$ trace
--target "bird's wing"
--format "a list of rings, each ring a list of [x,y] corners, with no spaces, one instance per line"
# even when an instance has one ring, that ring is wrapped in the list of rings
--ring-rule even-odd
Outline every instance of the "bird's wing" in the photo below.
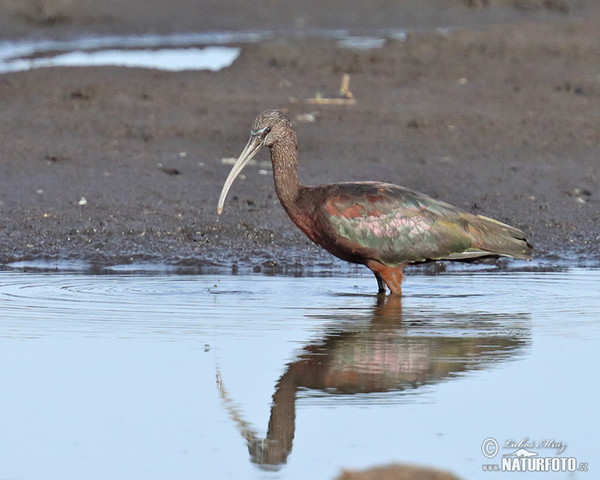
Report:
[[[382,183],[345,183],[331,186],[321,198],[317,210],[323,230],[328,232],[329,242],[336,242],[338,247],[369,254],[373,258],[391,266],[401,264],[445,259],[456,260],[492,255],[505,255],[529,258],[531,248],[524,239],[523,233],[512,227],[488,218],[470,214],[448,204],[433,199],[423,194],[394,185]]]

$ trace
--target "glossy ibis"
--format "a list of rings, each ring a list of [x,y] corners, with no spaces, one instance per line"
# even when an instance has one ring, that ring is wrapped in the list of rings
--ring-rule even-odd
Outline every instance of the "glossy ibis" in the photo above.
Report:
[[[354,182],[309,186],[300,185],[297,175],[298,160],[297,139],[291,120],[280,110],[265,110],[255,120],[251,129],[250,139],[234,165],[224,185],[219,199],[217,212],[221,214],[226,196],[234,180],[248,162],[266,145],[270,150],[275,189],[280,202],[291,219],[311,240],[339,258],[349,262],[366,265],[376,276],[380,293],[386,293],[385,284],[394,294],[401,294],[402,270],[405,265],[440,260],[467,260],[476,258],[504,256],[530,260],[533,249],[520,230],[487,217],[471,214],[451,205],[434,199],[428,196],[394,184],[375,182]]]

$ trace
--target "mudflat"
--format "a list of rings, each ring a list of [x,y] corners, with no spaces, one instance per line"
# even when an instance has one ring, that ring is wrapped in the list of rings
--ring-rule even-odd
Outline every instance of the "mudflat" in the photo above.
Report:
[[[295,124],[299,142],[301,181],[306,184],[376,180],[404,185],[478,214],[490,216],[524,230],[540,258],[590,264],[600,263],[600,4],[595,1],[480,0],[415,2],[307,2],[200,2],[191,0],[107,2],[18,0],[0,4],[0,40],[59,39],[90,35],[226,31],[269,31],[271,39],[230,45],[242,49],[233,66],[217,71],[169,72],[149,69],[114,67],[48,68],[0,74],[0,264],[23,260],[80,260],[99,265],[150,262],[201,268],[212,265],[236,268],[333,269],[332,257],[310,242],[288,219],[274,192],[268,153],[264,151],[233,185],[220,218],[215,212],[219,192],[231,166],[226,159],[239,155],[247,140],[252,119],[265,108],[284,108]],[[352,48],[322,34],[343,28],[351,35],[384,38],[375,48]],[[348,74],[355,104],[310,104],[303,99],[337,96],[343,74]]]

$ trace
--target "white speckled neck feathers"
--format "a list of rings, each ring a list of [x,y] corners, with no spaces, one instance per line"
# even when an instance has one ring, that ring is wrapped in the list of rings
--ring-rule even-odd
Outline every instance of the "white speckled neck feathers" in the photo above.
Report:
[[[273,169],[274,184],[276,193],[281,203],[288,214],[293,221],[298,224],[297,220],[302,214],[298,205],[299,194],[302,187],[299,182],[297,173],[298,165],[298,155],[297,138],[290,120],[280,112],[276,111],[272,113],[278,117],[273,125],[267,146],[269,147]]]

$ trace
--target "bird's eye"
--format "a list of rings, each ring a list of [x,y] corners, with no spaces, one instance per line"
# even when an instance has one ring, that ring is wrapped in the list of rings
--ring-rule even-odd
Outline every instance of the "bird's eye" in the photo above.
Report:
[[[264,131],[265,131],[265,134],[267,134],[271,132],[271,127],[266,127]]]

